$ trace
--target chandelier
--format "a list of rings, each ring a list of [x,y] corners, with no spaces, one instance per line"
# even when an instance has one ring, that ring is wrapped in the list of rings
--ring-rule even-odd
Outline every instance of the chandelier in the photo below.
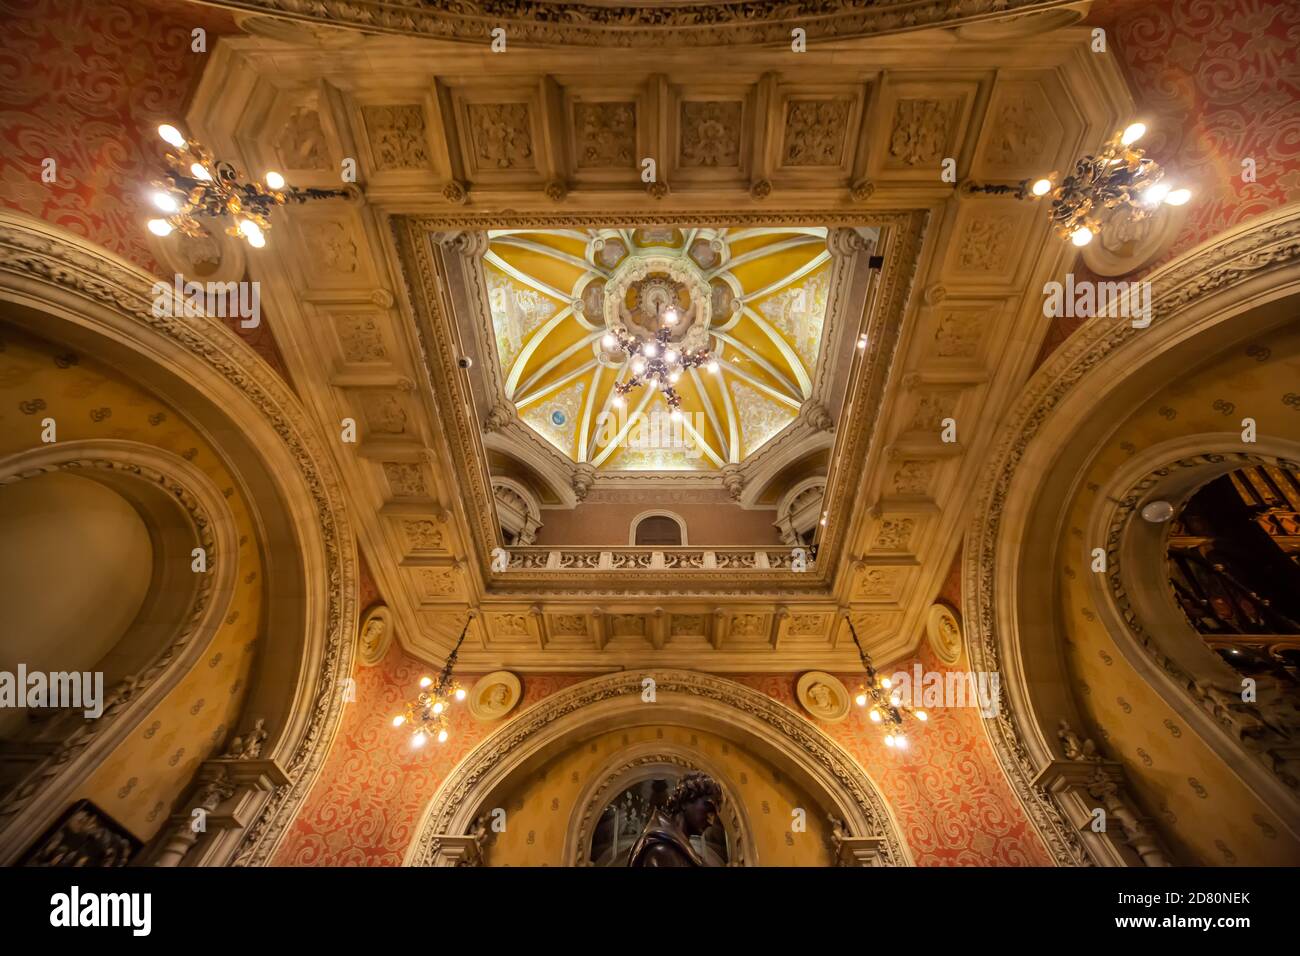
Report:
[[[1144,123],[1134,123],[1113,135],[1096,155],[1088,154],[1077,161],[1073,172],[1056,186],[1050,176],[1032,182],[1025,180],[1016,185],[970,184],[966,192],[1013,195],[1018,199],[1051,199],[1050,218],[1057,233],[1079,247],[1087,245],[1102,229],[1100,217],[1103,211],[1121,209],[1129,221],[1141,221],[1153,215],[1162,204],[1181,206],[1191,199],[1191,190],[1176,187],[1164,180],[1164,172],[1154,160],[1145,157],[1143,150],[1133,145],[1147,132]]]
[[[167,168],[164,180],[156,181],[150,199],[165,216],[148,220],[147,227],[156,236],[168,236],[174,229],[187,237],[196,238],[208,235],[199,220],[229,218],[233,221],[226,229],[227,234],[242,238],[256,249],[266,245],[265,233],[271,228],[269,214],[273,209],[291,202],[301,203],[314,199],[354,197],[355,191],[348,189],[299,188],[288,186],[280,172],[266,172],[264,183],[242,181],[232,163],[215,160],[210,151],[197,142],[187,140],[175,126],[165,124],[158,127],[159,136],[176,151],[166,153]]]
[[[467,691],[452,677],[453,667],[474,614],[470,614],[450,655],[436,680],[426,675],[419,680],[420,691],[414,699],[406,703],[404,712],[393,718],[392,725],[399,728],[408,725],[411,729],[411,745],[416,748],[423,747],[431,737],[441,744],[449,738],[449,722],[447,718],[447,710],[453,701],[464,701]]]
[[[868,716],[872,723],[880,725],[884,733],[884,743],[889,747],[901,750],[906,749],[908,744],[904,728],[905,718],[913,718],[924,724],[928,719],[928,714],[923,710],[915,710],[902,702],[897,690],[893,689],[890,679],[878,673],[860,641],[850,618],[846,614],[845,619],[867,675],[866,683],[860,684],[854,702],[860,707],[869,707]]]
[[[628,334],[622,328],[616,328],[602,336],[602,346],[608,350],[620,349],[629,356],[631,374],[625,381],[615,383],[613,405],[622,407],[628,392],[643,385],[653,388],[657,387],[663,392],[673,419],[680,418],[681,397],[675,386],[684,370],[704,366],[707,371],[715,373],[719,370],[718,362],[709,349],[679,350],[668,341],[672,330],[679,320],[679,314],[674,306],[657,313],[659,324],[654,332],[652,341],[644,341]]]

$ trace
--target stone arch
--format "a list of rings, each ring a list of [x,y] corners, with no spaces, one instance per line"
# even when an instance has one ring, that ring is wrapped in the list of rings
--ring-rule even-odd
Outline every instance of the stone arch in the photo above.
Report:
[[[179,303],[170,309],[171,286],[77,235],[22,214],[0,211],[0,298],[10,322],[104,359],[185,413],[194,425],[209,436],[250,503],[264,553],[276,553],[278,564],[267,573],[268,593],[293,594],[296,600],[271,601],[263,621],[266,635],[243,714],[264,716],[269,733],[257,773],[240,774],[228,802],[230,826],[211,829],[185,863],[259,865],[266,864],[319,772],[343,711],[342,683],[351,671],[356,625],[356,565],[354,541],[338,476],[320,435],[301,403],[269,365],[221,322],[185,318]],[[207,761],[191,788],[199,791],[199,779],[222,761]]]
[[[1138,860],[1119,835],[1098,835],[1086,827],[1089,809],[1083,765],[1064,759],[1055,731],[1061,718],[1078,725],[1080,706],[1061,669],[1060,636],[1052,605],[1037,596],[1052,592],[1050,555],[1058,540],[1060,515],[1082,468],[1120,417],[1189,365],[1187,344],[1194,341],[1199,354],[1215,354],[1293,319],[1300,290],[1300,206],[1293,205],[1255,219],[1194,248],[1150,275],[1155,321],[1141,330],[1122,320],[1098,318],[1084,324],[1033,374],[1000,430],[979,487],[976,508],[964,547],[963,590],[969,597],[965,637],[972,669],[1002,672],[1006,689],[999,714],[983,723],[1008,780],[1055,859],[1062,864],[1132,865]]]
[[[1139,513],[1144,504],[1157,499],[1170,501],[1176,511],[1207,482],[1248,464],[1274,464],[1300,471],[1300,444],[1264,435],[1252,446],[1243,445],[1239,433],[1189,435],[1148,448],[1116,472],[1098,494],[1087,531],[1091,540],[1106,541],[1107,572],[1088,578],[1096,607],[1129,663],[1238,776],[1247,782],[1289,825],[1293,833],[1300,833],[1300,800],[1296,797],[1295,763],[1287,758],[1290,740],[1275,731],[1285,718],[1279,714],[1265,714],[1265,727],[1255,727],[1255,709],[1241,705],[1239,677],[1205,645],[1176,604],[1168,584],[1166,566],[1168,525],[1143,522]],[[1246,736],[1247,728],[1260,733]]]
[[[445,853],[447,845],[462,844],[483,807],[517,774],[529,774],[577,742],[603,730],[667,722],[719,733],[773,764],[841,820],[875,865],[910,865],[910,858],[890,809],[871,778],[841,746],[808,721],[758,691],[721,677],[686,671],[652,670],[604,675],[563,690],[535,704],[480,742],[445,779],[425,810],[404,863],[415,866],[451,865]],[[643,680],[654,679],[655,703],[643,702]]]
[[[225,497],[199,469],[177,456],[138,442],[118,440],[84,440],[41,446],[0,460],[0,488],[54,474],[79,475],[114,490],[140,514],[149,533],[155,558],[153,575],[143,605],[96,670],[105,671],[104,713],[94,720],[69,711],[54,718],[16,745],[53,750],[18,780],[0,802],[0,862],[11,862],[35,835],[45,830],[63,810],[77,787],[200,660],[220,625],[235,586],[236,564],[221,559],[237,550],[236,536]],[[204,548],[210,571],[200,576],[191,571],[191,550]]]

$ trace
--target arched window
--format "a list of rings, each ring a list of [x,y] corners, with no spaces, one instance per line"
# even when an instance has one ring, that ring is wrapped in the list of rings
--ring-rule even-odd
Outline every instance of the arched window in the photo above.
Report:
[[[664,512],[651,512],[640,515],[632,521],[632,535],[630,543],[637,546],[665,547],[686,545],[686,524],[679,516]]]

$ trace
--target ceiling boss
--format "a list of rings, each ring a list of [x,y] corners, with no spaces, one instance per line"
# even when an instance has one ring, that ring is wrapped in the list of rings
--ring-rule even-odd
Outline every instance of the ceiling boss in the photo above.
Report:
[[[650,256],[632,258],[613,276],[605,302],[605,320],[608,331],[600,341],[607,356],[616,355],[627,364],[627,377],[615,384],[614,404],[621,408],[628,393],[642,386],[661,390],[675,420],[680,417],[681,396],[675,386],[685,370],[702,366],[715,374],[719,365],[708,344],[711,315],[711,296],[707,282],[689,265],[680,258]]]

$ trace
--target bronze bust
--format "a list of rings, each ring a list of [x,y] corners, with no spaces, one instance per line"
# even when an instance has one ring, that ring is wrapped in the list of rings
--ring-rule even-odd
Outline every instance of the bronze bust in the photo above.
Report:
[[[680,867],[724,865],[708,846],[702,854],[692,845],[690,837],[703,835],[710,825],[711,817],[717,814],[722,795],[720,787],[711,777],[701,772],[691,772],[682,777],[663,808],[652,812],[645,827],[633,846],[627,864],[636,867]]]

